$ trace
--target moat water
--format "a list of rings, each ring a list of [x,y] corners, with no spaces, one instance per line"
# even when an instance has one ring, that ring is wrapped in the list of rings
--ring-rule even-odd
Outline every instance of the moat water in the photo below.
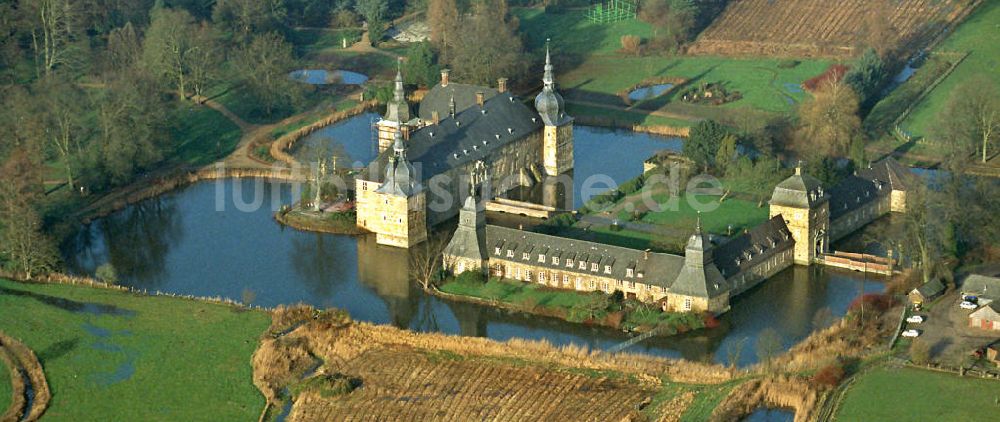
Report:
[[[336,307],[348,310],[354,319],[389,324],[418,331],[436,331],[504,340],[514,338],[543,339],[558,345],[575,343],[603,350],[629,338],[625,333],[467,304],[449,302],[423,293],[408,277],[408,251],[376,245],[373,236],[354,237],[308,233],[279,226],[271,216],[280,205],[293,202],[296,190],[289,184],[250,179],[200,183],[132,206],[83,227],[64,246],[64,256],[73,272],[92,274],[97,266],[110,261],[119,273],[122,283],[139,289],[189,295],[240,298],[252,291],[255,304],[266,306],[303,302],[321,307]],[[786,348],[811,333],[817,311],[828,308],[832,316],[843,315],[851,301],[861,292],[881,291],[884,285],[877,279],[831,269],[794,267],[736,299],[716,329],[666,338],[654,338],[627,349],[632,352],[726,363],[729,350],[741,344],[740,364],[756,363],[755,338],[763,329],[772,328],[782,336]],[[580,127],[576,129],[576,175],[604,173],[619,183],[640,174],[642,160],[661,148],[680,148],[679,140],[632,133]],[[355,120],[368,121],[363,115]]]

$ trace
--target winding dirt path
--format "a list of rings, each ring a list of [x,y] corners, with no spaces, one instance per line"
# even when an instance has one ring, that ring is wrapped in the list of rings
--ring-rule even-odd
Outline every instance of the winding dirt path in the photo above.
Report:
[[[9,367],[13,389],[13,399],[11,407],[0,416],[0,421],[22,421],[33,422],[39,420],[48,407],[51,397],[51,393],[41,364],[34,352],[22,343],[0,332],[0,361]]]

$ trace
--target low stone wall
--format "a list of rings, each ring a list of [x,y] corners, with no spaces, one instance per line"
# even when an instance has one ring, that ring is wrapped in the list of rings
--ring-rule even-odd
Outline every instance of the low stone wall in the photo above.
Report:
[[[270,149],[270,153],[272,157],[281,162],[294,166],[298,164],[296,160],[287,152],[296,142],[325,127],[349,118],[363,113],[377,106],[378,102],[374,100],[370,100],[360,103],[352,108],[345,110],[336,112],[318,121],[291,132],[281,137],[272,143]]]
[[[192,300],[208,303],[270,312],[271,308],[248,304],[229,298],[218,296],[212,297],[188,295],[181,295],[157,290],[153,291],[106,283],[92,278],[69,275],[61,273],[52,273],[34,276],[30,278],[20,273],[14,273],[0,270],[0,278],[3,278],[23,283],[52,284],[61,284],[113,290],[151,296],[161,296]]]
[[[690,132],[690,127],[679,127],[664,125],[636,125],[609,118],[589,116],[577,116],[575,119],[576,123],[582,125],[604,127],[631,130],[635,132],[648,133],[662,136],[688,138]]]
[[[154,180],[149,184],[101,206],[81,212],[81,219],[85,224],[96,218],[103,217],[120,210],[132,204],[153,198],[176,189],[190,185],[200,181],[233,178],[256,178],[286,181],[305,181],[305,171],[298,172],[293,169],[281,168],[226,168],[218,164],[216,167],[207,167],[199,170],[179,173]]]

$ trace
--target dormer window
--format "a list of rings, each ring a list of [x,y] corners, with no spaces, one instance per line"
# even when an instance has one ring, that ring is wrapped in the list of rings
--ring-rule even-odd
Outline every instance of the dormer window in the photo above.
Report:
[[[500,138],[500,134],[495,134],[495,137],[498,141]]]
[[[495,250],[495,255],[500,255],[501,253],[501,249],[500,247],[496,247]]]
[[[573,260],[571,259],[567,259],[566,262],[566,267],[570,268],[574,266]]]
[[[553,256],[552,259],[552,264],[555,265],[559,265],[559,257]]]
[[[611,267],[610,265],[606,265],[604,268],[604,272],[607,274],[611,274]]]
[[[591,271],[596,272],[599,270],[599,265],[596,263],[592,263],[591,266]]]
[[[508,249],[507,252],[507,257],[509,258],[513,258],[513,251],[512,249]]]
[[[626,270],[626,277],[630,277],[630,278],[634,276],[634,272],[633,269],[629,268],[627,269]]]
[[[530,257],[529,253],[523,253],[522,255],[522,259],[525,260],[529,260],[530,258]]]
[[[644,273],[642,272],[638,272],[637,275],[638,278],[642,278],[644,277]]]
[[[582,261],[580,261],[579,265],[579,269],[584,270],[586,269],[586,262]]]
[[[540,263],[544,263],[546,262],[545,255],[543,254],[539,254],[538,257],[538,262]]]
[[[461,126],[461,122],[456,120],[455,123],[457,127],[460,127]]]
[[[509,128],[507,129],[509,134],[513,134],[514,132],[515,131],[511,128]]]

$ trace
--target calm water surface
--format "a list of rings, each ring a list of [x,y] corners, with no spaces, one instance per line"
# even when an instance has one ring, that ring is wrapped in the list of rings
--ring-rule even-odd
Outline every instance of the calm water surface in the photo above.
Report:
[[[424,294],[407,277],[408,251],[375,245],[374,236],[353,237],[308,233],[278,226],[271,214],[282,204],[292,203],[297,191],[292,185],[249,179],[200,183],[138,204],[82,227],[78,234],[64,244],[65,258],[75,272],[92,273],[97,266],[110,261],[118,271],[123,283],[140,289],[204,296],[243,297],[244,292],[253,292],[256,304],[267,306],[302,302],[322,307],[338,307],[347,310],[355,319],[389,324],[418,331],[437,331],[503,340],[515,337],[546,340],[557,345],[573,343],[605,349],[628,338],[624,333],[466,304],[448,302]],[[709,331],[666,338],[654,338],[629,350],[665,356],[726,362],[729,349],[741,346],[741,364],[755,363],[754,338],[762,330],[771,326],[782,335],[786,348],[811,333],[814,314],[826,307],[835,315],[843,315],[850,301],[862,291],[881,291],[880,281],[820,268],[795,268],[789,269],[733,302],[733,310],[722,317],[722,327]],[[641,173],[641,161],[660,148],[679,148],[680,141],[644,135],[580,127],[576,129],[576,178],[601,171],[619,183]],[[358,119],[366,130],[368,118]]]

